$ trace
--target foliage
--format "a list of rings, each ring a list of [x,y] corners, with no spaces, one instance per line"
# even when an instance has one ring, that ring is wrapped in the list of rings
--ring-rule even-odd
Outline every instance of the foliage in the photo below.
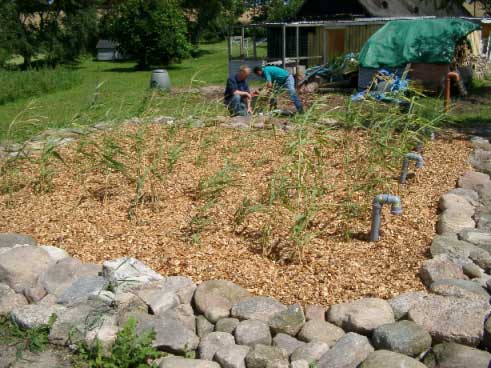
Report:
[[[40,54],[49,65],[55,65],[61,62],[73,61],[81,54],[86,51],[91,39],[96,36],[97,24],[97,18],[96,13],[98,0],[89,0],[82,2],[66,0],[55,0],[51,3],[39,1],[6,1],[0,7],[0,30],[7,30],[7,33],[0,37],[0,49],[9,56],[19,54],[24,58],[23,69],[30,67],[32,59]]]
[[[133,56],[141,69],[152,65],[163,66],[182,61],[188,54],[190,47],[186,37],[187,28],[184,13],[175,0],[126,0],[118,8],[117,15],[112,27],[112,38],[119,42],[121,51],[125,54]]]
[[[54,314],[50,317],[47,325],[43,325],[27,330],[22,329],[13,319],[7,316],[0,317],[0,345],[12,345],[16,347],[17,353],[17,357],[20,358],[23,351],[40,352],[44,351],[48,344],[48,337],[51,329],[56,320],[56,315]]]
[[[209,40],[216,40],[223,39],[227,33],[228,26],[237,22],[238,18],[245,10],[243,1],[239,0],[213,0],[209,1],[193,0],[182,0],[182,5],[185,10],[194,16],[190,18],[190,27],[192,41],[196,44],[202,38]]]
[[[254,21],[257,22],[265,21],[276,22],[282,22],[292,20],[301,6],[305,2],[302,0],[292,0],[288,1],[280,0],[248,0],[246,3],[247,7],[251,10],[254,15]]]
[[[81,83],[82,78],[81,74],[69,68],[60,67],[56,69],[42,68],[37,70],[19,71],[7,71],[0,73],[0,84],[2,87],[0,90],[0,105],[12,102],[18,99],[40,96],[47,93],[69,89]]]
[[[155,332],[151,330],[137,335],[136,328],[137,322],[132,316],[123,326],[123,328],[119,331],[115,342],[109,349],[105,349],[101,342],[97,340],[92,346],[84,345],[80,348],[79,355],[81,363],[89,368],[148,368],[157,366],[148,363],[148,359],[157,359],[163,355],[152,347],[152,343],[155,338]]]

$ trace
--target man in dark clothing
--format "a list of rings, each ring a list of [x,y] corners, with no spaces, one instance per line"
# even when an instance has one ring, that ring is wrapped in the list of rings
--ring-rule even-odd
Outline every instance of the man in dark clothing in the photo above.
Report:
[[[251,73],[251,69],[245,65],[240,67],[239,72],[235,76],[231,76],[228,78],[224,95],[224,101],[233,116],[246,116],[252,113],[251,104],[251,98],[252,98],[249,87],[247,83],[247,78]]]

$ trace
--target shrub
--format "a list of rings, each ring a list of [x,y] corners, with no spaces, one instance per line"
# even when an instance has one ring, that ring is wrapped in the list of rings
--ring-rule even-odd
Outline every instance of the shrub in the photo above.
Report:
[[[174,0],[151,0],[147,1],[135,0],[126,0],[119,6],[118,17],[114,20],[111,33],[113,39],[119,42],[121,51],[125,54],[133,56],[136,60],[140,68],[154,65],[159,66],[169,65],[174,62],[179,62],[188,55],[190,47],[186,37],[187,30],[186,21],[182,10]]]

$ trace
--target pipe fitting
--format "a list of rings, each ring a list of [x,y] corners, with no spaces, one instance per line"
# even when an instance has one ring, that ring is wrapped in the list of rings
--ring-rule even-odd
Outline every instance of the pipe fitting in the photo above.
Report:
[[[373,201],[372,212],[372,220],[370,236],[370,242],[374,242],[379,240],[381,216],[381,212],[384,204],[391,204],[391,214],[396,215],[400,215],[403,213],[401,200],[398,196],[387,194],[380,194],[375,197]]]
[[[400,185],[401,184],[405,184],[407,178],[409,166],[410,161],[416,161],[416,169],[420,169],[424,167],[424,160],[421,154],[415,152],[411,152],[407,154],[406,154],[404,158],[401,173],[399,180]]]

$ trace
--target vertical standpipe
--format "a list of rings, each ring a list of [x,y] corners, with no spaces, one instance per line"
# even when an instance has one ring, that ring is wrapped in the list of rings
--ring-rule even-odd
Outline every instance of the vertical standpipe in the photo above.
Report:
[[[416,168],[420,169],[423,168],[424,164],[424,160],[420,153],[412,152],[407,154],[406,154],[403,161],[403,164],[399,180],[400,185],[401,184],[405,184],[407,178],[409,166],[410,161],[416,161]]]
[[[402,215],[402,206],[400,198],[398,196],[387,194],[381,194],[374,197],[372,212],[372,220],[370,236],[370,242],[374,242],[379,240],[381,217],[381,212],[384,204],[391,204],[391,214],[396,215]]]

